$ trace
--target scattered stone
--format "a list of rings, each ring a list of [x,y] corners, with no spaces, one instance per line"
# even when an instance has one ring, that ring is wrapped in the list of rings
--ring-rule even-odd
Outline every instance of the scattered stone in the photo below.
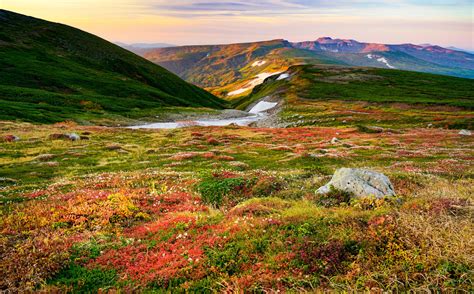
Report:
[[[384,128],[375,126],[367,126],[361,125],[359,126],[358,127],[359,131],[367,133],[380,133],[384,132]]]
[[[120,145],[116,144],[110,144],[112,145],[108,145],[104,148],[111,151],[121,150],[123,148]]]
[[[331,144],[335,144],[340,142],[340,140],[338,138],[334,137],[331,139]]]
[[[2,141],[7,142],[15,142],[20,140],[21,139],[17,136],[13,135],[6,135],[4,136]]]
[[[472,134],[472,132],[468,130],[463,129],[457,134],[464,136],[471,136]]]
[[[42,165],[50,167],[55,167],[59,166],[59,163],[57,162],[52,161],[50,162],[45,162],[40,165]]]
[[[377,198],[381,198],[385,196],[394,196],[395,194],[394,188],[388,177],[383,174],[369,170],[350,168],[341,168],[336,171],[329,183],[319,188],[316,192],[318,194],[326,194],[330,192],[332,186],[336,189],[350,193],[356,197],[373,196]]]
[[[241,170],[245,170],[249,168],[249,165],[243,162],[237,161],[231,161],[233,162],[229,162],[228,164],[233,167]]]
[[[0,177],[0,183],[3,184],[14,184],[18,181],[17,180],[10,178]]]
[[[67,134],[69,139],[72,141],[77,141],[81,140],[81,138],[78,134],[74,133],[70,133],[72,134]]]
[[[35,159],[39,161],[48,161],[56,157],[56,155],[52,154],[40,154],[42,155],[38,155]]]
[[[433,126],[432,122],[431,124],[430,122],[427,126],[427,128],[432,128]]]
[[[374,133],[380,133],[384,132],[384,128],[375,126],[367,126],[367,129],[373,132]]]

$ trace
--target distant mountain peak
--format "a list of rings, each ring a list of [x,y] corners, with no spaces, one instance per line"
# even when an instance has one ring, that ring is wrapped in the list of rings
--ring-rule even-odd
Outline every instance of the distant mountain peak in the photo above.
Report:
[[[322,43],[334,41],[333,40],[331,37],[321,37],[317,39],[316,42]]]

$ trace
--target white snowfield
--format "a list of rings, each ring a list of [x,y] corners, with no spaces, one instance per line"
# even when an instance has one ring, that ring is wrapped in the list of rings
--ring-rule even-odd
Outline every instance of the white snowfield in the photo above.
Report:
[[[284,73],[280,75],[277,79],[277,80],[281,80],[289,78],[291,76],[287,73]]]
[[[272,73],[264,72],[265,73],[261,73],[254,77],[251,81],[241,88],[237,90],[230,92],[226,95],[231,96],[239,95],[254,88],[254,87],[263,83],[265,79],[271,76],[276,75],[282,73],[280,72],[276,72]]]
[[[275,102],[272,102],[260,101],[248,112],[254,114],[255,114],[263,112],[273,108],[279,103]]]
[[[397,67],[392,66],[385,57],[381,57],[376,55],[375,56],[371,54],[368,54],[366,55],[368,59],[372,59],[377,58],[376,60],[379,62],[384,63],[387,67],[391,69],[395,69]]]
[[[254,67],[261,66],[267,63],[266,62],[265,60],[260,61],[260,60],[256,61],[250,66]]]
[[[165,122],[134,126],[127,128],[134,129],[171,129],[187,127],[196,126],[226,126],[231,124],[235,124],[241,126],[247,126],[253,122],[259,121],[268,115],[264,112],[275,107],[279,103],[273,102],[259,101],[249,112],[249,116],[235,118],[223,119],[205,119],[189,121],[183,121]]]
[[[380,58],[378,58],[377,61],[385,64],[388,68],[395,69],[395,67],[389,64],[388,60],[386,58],[382,57]]]
[[[234,96],[239,95],[251,89],[247,87],[242,87],[244,88],[241,88],[237,90],[230,92],[226,95],[230,96]]]

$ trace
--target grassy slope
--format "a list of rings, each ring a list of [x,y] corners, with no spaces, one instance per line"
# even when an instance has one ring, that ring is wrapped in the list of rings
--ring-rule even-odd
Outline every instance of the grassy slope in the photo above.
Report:
[[[205,91],[185,82],[166,70],[117,46],[95,36],[67,26],[44,21],[6,11],[0,9],[0,65],[2,72],[0,79],[0,118],[6,120],[19,119],[27,121],[47,123],[72,119],[95,120],[116,115],[135,118],[150,115],[163,106],[185,106],[221,108],[224,102]]]
[[[400,52],[374,52],[372,55],[385,57],[389,63],[391,65],[398,69],[412,71],[422,72],[459,77],[472,78],[474,77],[474,70],[445,66],[422,60],[406,53]],[[382,68],[387,68],[385,64],[377,61],[376,58],[372,59],[367,59],[367,53],[353,53],[341,54],[328,52],[320,53],[330,59],[334,59],[349,65],[360,66],[366,66]]]
[[[339,100],[352,101],[362,101],[384,103],[397,103],[443,105],[462,107],[469,109],[474,108],[474,85],[471,80],[467,79],[416,72],[370,68],[345,67],[341,66],[306,65],[293,67],[289,70],[295,76],[289,81],[270,81],[254,89],[252,94],[236,102],[236,107],[241,108],[260,98],[283,91],[285,97],[291,97],[290,102],[295,102],[305,99],[317,101]]]

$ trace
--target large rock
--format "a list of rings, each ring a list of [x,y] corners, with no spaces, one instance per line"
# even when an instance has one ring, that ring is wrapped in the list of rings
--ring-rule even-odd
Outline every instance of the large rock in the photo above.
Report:
[[[357,197],[372,196],[379,198],[386,196],[394,196],[395,192],[392,184],[388,178],[383,174],[369,170],[348,168],[341,168],[335,172],[330,182],[318,189],[315,193],[322,194],[326,194],[330,192],[331,186],[342,191],[348,192]]]

